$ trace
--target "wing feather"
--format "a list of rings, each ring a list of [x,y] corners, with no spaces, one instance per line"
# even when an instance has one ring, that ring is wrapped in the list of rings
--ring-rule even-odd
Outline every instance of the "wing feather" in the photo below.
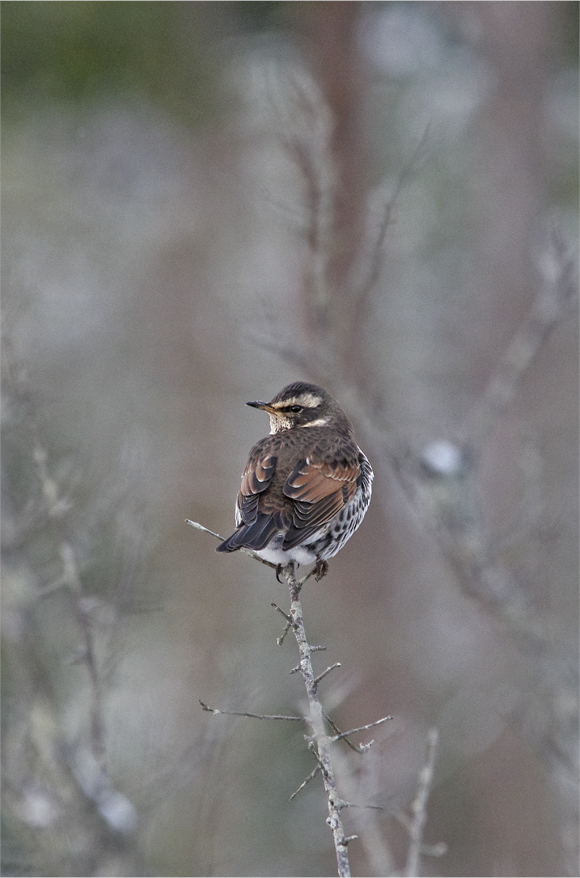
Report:
[[[263,457],[251,458],[244,470],[242,477],[241,486],[236,503],[236,522],[238,526],[242,524],[251,525],[256,521],[260,496],[269,486],[275,471],[278,458],[273,454],[269,454]]]
[[[361,470],[357,455],[347,459],[316,461],[308,458],[299,462],[287,479],[284,486],[284,494],[293,501],[292,525],[288,530],[284,540],[284,548],[288,549],[306,540],[319,530],[344,508],[347,503],[354,497],[361,478]]]

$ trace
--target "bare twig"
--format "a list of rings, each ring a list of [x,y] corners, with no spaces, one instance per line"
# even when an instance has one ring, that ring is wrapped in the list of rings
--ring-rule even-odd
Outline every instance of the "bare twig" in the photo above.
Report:
[[[342,733],[336,724],[329,715],[325,713],[325,718],[328,723],[336,734],[336,737],[332,740],[338,740]],[[359,753],[363,752],[357,745],[353,744],[348,737],[344,737],[343,739],[350,749],[351,749],[355,752]]]
[[[328,667],[320,674],[315,678],[314,683],[316,685],[322,681],[331,671],[340,667],[341,667],[341,662],[337,662],[332,665]]]
[[[272,608],[276,609],[282,616],[286,619],[287,623],[284,633],[280,639],[280,645],[284,638],[284,637],[291,626],[292,622],[291,618],[274,602],[271,603]]]
[[[290,613],[293,621],[293,631],[297,642],[300,655],[300,665],[309,703],[309,724],[312,730],[312,750],[320,764],[327,798],[328,814],[327,821],[332,831],[337,860],[339,876],[350,876],[350,867],[347,847],[348,841],[345,837],[340,812],[344,803],[340,800],[336,788],[333,765],[330,752],[331,740],[326,733],[322,705],[319,698],[312,665],[312,651],[307,639],[305,630],[299,590],[295,575],[294,563],[290,563],[284,571],[289,586],[291,603]]]
[[[297,789],[292,793],[290,797],[291,802],[298,794],[316,775],[321,769],[320,765],[318,762],[315,767],[309,775],[305,779]]]
[[[238,551],[239,551],[253,558],[268,567],[276,569],[277,565],[263,559],[255,552],[245,547],[241,547]],[[213,536],[220,541],[224,541],[226,539],[197,522],[187,519],[184,521],[189,525],[199,530],[207,533]]]
[[[360,727],[354,728],[342,733],[339,733],[330,740],[336,741],[344,739],[353,734],[361,731],[365,731],[376,726],[380,725],[385,722],[394,719],[393,715],[388,715],[376,721],[366,725]]]
[[[248,712],[243,712],[224,710],[209,707],[207,704],[200,700],[198,701],[204,711],[209,712],[216,715],[238,716],[266,720],[280,720],[305,722],[309,721],[304,717],[300,716],[278,715],[267,715]]]
[[[427,749],[425,761],[419,775],[418,785],[416,795],[411,805],[412,816],[410,821],[405,821],[410,837],[410,842],[405,872],[405,876],[417,876],[419,872],[419,862],[421,854],[426,852],[422,844],[422,838],[427,815],[426,808],[432,783],[438,739],[438,732],[436,728],[430,728],[427,737]],[[441,852],[441,846],[437,846],[437,850]]]

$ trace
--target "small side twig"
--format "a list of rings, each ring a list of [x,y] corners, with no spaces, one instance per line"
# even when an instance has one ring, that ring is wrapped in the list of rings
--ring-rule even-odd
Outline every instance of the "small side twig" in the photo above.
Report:
[[[411,805],[412,816],[410,820],[404,821],[410,837],[410,842],[405,872],[405,876],[417,876],[419,872],[419,862],[421,854],[429,852],[433,856],[433,850],[438,850],[436,855],[440,855],[447,849],[442,845],[433,846],[428,849],[422,844],[423,831],[427,817],[426,808],[433,779],[436,752],[438,741],[438,732],[437,728],[430,728],[427,737],[427,750],[424,764],[419,774],[417,790],[416,795]]]
[[[314,679],[314,684],[316,685],[322,681],[331,671],[340,667],[341,667],[341,662],[337,662],[332,665],[328,667],[320,674]]]
[[[344,732],[336,734],[331,740],[334,741],[345,739],[355,733],[368,730],[394,718],[392,715],[388,715],[376,721],[363,726],[354,728]],[[356,746],[355,749],[360,750]]]
[[[336,724],[328,714],[324,714],[325,718],[328,723],[336,734],[336,737],[332,740],[338,740],[338,736],[342,734],[340,730]],[[355,752],[360,753],[365,752],[352,742],[351,742],[349,738],[345,736],[344,741],[348,746],[351,749]]]
[[[199,703],[204,711],[209,712],[215,715],[242,716],[240,717],[254,718],[264,720],[275,720],[292,721],[307,722],[306,718],[301,716],[281,715],[267,715],[248,712],[231,711],[212,708],[199,699]]]
[[[245,547],[241,547],[238,551],[239,551],[253,558],[266,566],[277,570],[277,565],[263,559],[255,552]],[[211,535],[220,541],[224,541],[226,538],[214,532],[197,522],[189,519],[185,519],[185,522],[189,525],[199,530]]]
[[[296,790],[292,793],[290,797],[290,802],[294,799],[316,775],[320,770],[320,764],[317,763],[315,767]]]
[[[275,602],[271,603],[272,608],[276,609],[285,619],[287,623],[284,633],[280,639],[282,641],[287,632],[290,628],[292,624],[292,621],[289,615],[282,610]]]

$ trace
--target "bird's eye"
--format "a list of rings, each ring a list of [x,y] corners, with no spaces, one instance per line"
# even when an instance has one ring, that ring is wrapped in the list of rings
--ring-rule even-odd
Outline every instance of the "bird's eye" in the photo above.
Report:
[[[293,405],[289,407],[291,412],[295,413],[299,413],[303,411],[303,407],[299,405]]]

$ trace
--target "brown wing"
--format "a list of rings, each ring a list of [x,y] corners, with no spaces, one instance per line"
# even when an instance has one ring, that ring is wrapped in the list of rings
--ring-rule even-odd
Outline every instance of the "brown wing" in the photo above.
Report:
[[[243,472],[241,485],[236,504],[236,524],[252,524],[256,519],[260,494],[268,488],[277,465],[277,456],[271,453],[261,456],[251,457]]]
[[[284,494],[293,501],[292,527],[288,530],[284,542],[284,548],[290,548],[307,539],[340,512],[349,501],[353,498],[360,483],[361,473],[358,456],[350,455],[334,460],[317,461],[307,458],[299,463],[287,479],[284,486]]]
[[[259,510],[259,500],[270,485],[276,470],[277,456],[264,447],[266,439],[253,449],[243,474],[241,486],[236,502],[236,531],[216,548],[217,552],[230,552],[245,546],[257,550],[264,548],[281,527],[280,516],[271,512]]]

